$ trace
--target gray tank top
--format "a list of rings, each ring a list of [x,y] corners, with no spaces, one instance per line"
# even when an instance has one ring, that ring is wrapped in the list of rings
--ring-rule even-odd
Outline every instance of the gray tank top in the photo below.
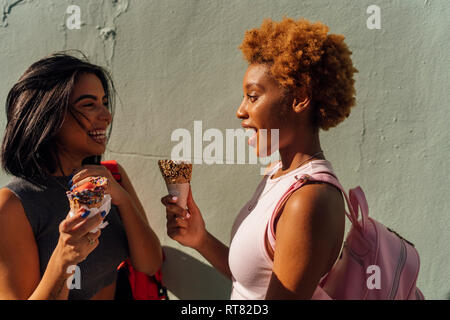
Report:
[[[12,191],[20,200],[33,231],[39,252],[40,266],[41,278],[47,267],[48,262],[56,246],[59,238],[59,225],[66,217],[70,208],[63,186],[68,186],[69,177],[56,177],[52,176],[35,184],[23,179],[15,177],[6,187]],[[103,288],[113,283],[117,276],[117,268],[121,262],[129,256],[127,237],[117,207],[112,205],[111,210],[105,219],[109,224],[103,229],[99,239],[99,246],[90,253],[86,259],[77,265],[80,269],[81,283],[80,289],[74,288],[69,291],[69,300],[84,299],[89,299]]]

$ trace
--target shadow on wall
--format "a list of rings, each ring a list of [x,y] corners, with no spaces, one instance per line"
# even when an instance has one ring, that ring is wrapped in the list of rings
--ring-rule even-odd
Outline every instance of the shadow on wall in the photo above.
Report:
[[[229,300],[231,292],[231,281],[221,274],[215,269],[209,265],[205,264],[181,251],[171,247],[163,246],[165,257],[165,261],[162,268],[164,284],[171,293],[181,300]]]

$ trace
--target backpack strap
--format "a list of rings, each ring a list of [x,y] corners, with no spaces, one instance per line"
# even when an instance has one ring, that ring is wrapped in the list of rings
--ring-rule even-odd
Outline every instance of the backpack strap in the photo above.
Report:
[[[104,166],[110,171],[117,182],[121,183],[121,177],[117,161],[113,160],[108,160],[110,161],[102,161],[101,164],[102,165]]]
[[[349,190],[349,196],[356,218],[358,218],[358,213],[360,209],[361,213],[361,219],[362,229],[365,230],[366,222],[367,222],[369,217],[369,213],[368,204],[364,193],[360,186],[358,186],[354,188]]]
[[[349,212],[344,212],[354,227],[361,232],[363,232],[368,218],[368,207],[366,199],[360,186],[350,190],[348,197],[342,186],[334,175],[330,172],[326,171],[323,172],[318,172],[311,175],[303,175],[299,177],[296,176],[297,181],[291,185],[278,202],[275,208],[267,227],[267,236],[272,249],[275,249],[275,222],[281,213],[280,209],[284,206],[288,199],[296,190],[309,183],[318,182],[324,182],[333,185],[341,191],[346,201]],[[358,221],[358,209],[361,209],[361,225]]]
[[[345,199],[350,212],[350,215],[347,214],[347,216],[355,227],[365,230],[366,222],[369,216],[368,211],[368,206],[366,198],[364,193],[360,186],[354,188],[349,190],[349,194],[347,195],[344,189],[335,176],[330,173],[326,172],[321,172],[313,175],[313,181],[318,181],[323,182],[334,185],[336,187],[341,191]],[[358,221],[359,217],[359,211],[361,211],[361,225]]]

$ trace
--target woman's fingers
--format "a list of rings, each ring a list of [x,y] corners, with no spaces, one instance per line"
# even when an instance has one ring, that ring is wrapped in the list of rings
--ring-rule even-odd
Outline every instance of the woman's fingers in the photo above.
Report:
[[[101,214],[97,214],[90,218],[86,217],[91,213],[83,208],[76,212],[74,216],[70,216],[70,212],[64,221],[62,221],[60,225],[60,237],[58,243],[58,245],[63,251],[62,255],[66,261],[72,264],[77,264],[86,259],[86,258],[99,244],[99,238],[101,233],[100,229],[92,233],[90,231],[99,226],[103,219]]]
[[[88,233],[92,236],[91,239],[95,239],[94,240],[99,238],[101,234],[101,230],[100,229],[98,230],[94,233]]]
[[[170,195],[168,195],[162,198],[161,197],[161,201],[166,207],[166,215],[167,219],[171,219],[177,216],[185,218],[189,218],[189,214],[188,211],[177,205],[176,203],[178,199],[177,198]]]
[[[71,187],[71,191],[78,187],[83,185],[84,183],[89,182],[92,177],[105,177],[104,175],[96,174],[98,175],[92,174],[82,179],[77,182],[74,181]],[[109,187],[109,179],[106,185],[106,191],[104,192],[108,193]]]
[[[167,218],[174,216],[179,216],[185,218],[187,215],[187,211],[176,205],[167,205],[166,208],[166,212]]]
[[[97,232],[93,233],[88,233],[84,236],[79,239],[79,241],[86,241],[87,239],[87,244],[95,247],[94,245],[98,244],[99,240],[98,240],[100,236],[101,232],[99,229]]]
[[[83,167],[79,169],[73,174],[72,180],[71,178],[72,184],[74,184],[78,182],[88,176],[89,171],[88,170],[90,169],[84,168]]]
[[[76,170],[71,180],[73,184],[77,184],[80,185],[80,182],[86,178],[88,178],[92,176],[100,176],[109,177],[109,170],[104,167],[105,166],[97,165],[86,165]]]
[[[175,217],[167,218],[167,226],[168,228],[173,227],[179,227],[188,228],[189,224],[188,220],[182,217],[181,217],[173,216]]]
[[[89,232],[76,240],[76,244],[77,243],[80,245],[94,245],[98,240],[101,234],[101,231],[99,230],[94,233]]]
[[[70,241],[70,245],[68,248],[68,254],[71,256],[73,261],[74,259],[74,263],[78,263],[84,261],[87,257],[99,244],[99,239],[101,232],[99,229],[96,233],[90,233],[90,232],[79,238],[72,237]]]
[[[175,204],[178,200],[178,198],[174,196],[170,195],[167,195],[161,198],[161,200],[162,204],[166,206],[168,204]]]
[[[75,215],[71,216],[70,215],[70,211],[68,214],[65,220],[62,221],[60,225],[60,231],[63,232],[68,232],[72,229],[78,224],[84,221],[86,219],[82,216],[85,214],[85,210],[81,208]]]
[[[78,187],[79,186],[83,185],[85,183],[90,181],[90,178],[93,176],[89,176],[87,177],[82,179],[77,182],[74,181],[72,185],[70,190],[72,190]]]
[[[103,220],[103,219],[100,214],[96,214],[96,215],[90,218],[85,218],[85,221],[84,221],[76,226],[67,233],[69,233],[74,237],[79,238],[83,237],[85,235],[93,229],[99,225],[100,225]]]
[[[167,233],[170,238],[177,241],[178,239],[183,237],[187,232],[186,228],[178,227],[168,227],[167,229]]]

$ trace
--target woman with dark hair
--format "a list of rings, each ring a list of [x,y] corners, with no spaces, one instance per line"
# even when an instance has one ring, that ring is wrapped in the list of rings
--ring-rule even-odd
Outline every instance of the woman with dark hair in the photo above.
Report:
[[[119,164],[119,172],[122,179],[120,184],[115,180],[110,171],[100,164],[100,159],[106,148],[108,128],[111,124],[114,89],[110,76],[103,68],[64,53],[57,53],[38,61],[30,66],[9,92],[6,103],[7,123],[2,149],[2,164],[5,171],[15,177],[5,188],[0,189],[0,299],[114,299],[118,265],[128,257],[136,270],[152,276],[162,264],[162,253],[159,241],[149,224],[143,207],[124,169]],[[105,192],[111,194],[112,204],[109,214],[105,217],[106,211],[87,219],[88,212],[80,210],[73,216],[67,215],[70,210],[66,192],[80,185],[87,179],[95,176],[105,177],[109,180]],[[89,232],[104,220],[108,220],[108,227],[93,233]],[[77,270],[76,265],[80,268],[74,274],[80,285],[73,288],[67,280]]]
[[[349,116],[351,107],[355,104],[353,74],[357,71],[353,66],[350,56],[351,52],[344,42],[343,35],[328,34],[328,27],[320,23],[311,23],[303,18],[297,21],[285,18],[278,23],[268,19],[258,28],[247,31],[240,48],[249,64],[243,80],[243,100],[237,111],[237,117],[242,120],[243,127],[254,132],[248,143],[257,146],[257,155],[273,153],[271,130],[279,129],[278,149],[282,160],[269,168],[250,201],[243,207],[233,225],[231,244],[229,248],[208,232],[201,214],[190,192],[188,196],[188,209],[184,210],[169,196],[162,198],[162,203],[166,206],[168,235],[180,243],[198,250],[213,266],[229,278],[233,284],[231,299],[306,299],[323,297],[318,285],[338,259],[343,244],[345,208],[341,192],[332,185],[324,183],[308,183],[294,192],[281,207],[279,212],[274,212],[276,205],[288,189],[304,174],[311,175],[320,172],[334,173],[331,164],[324,158],[319,139],[319,129],[329,130]],[[268,135],[264,142],[263,129]]]

